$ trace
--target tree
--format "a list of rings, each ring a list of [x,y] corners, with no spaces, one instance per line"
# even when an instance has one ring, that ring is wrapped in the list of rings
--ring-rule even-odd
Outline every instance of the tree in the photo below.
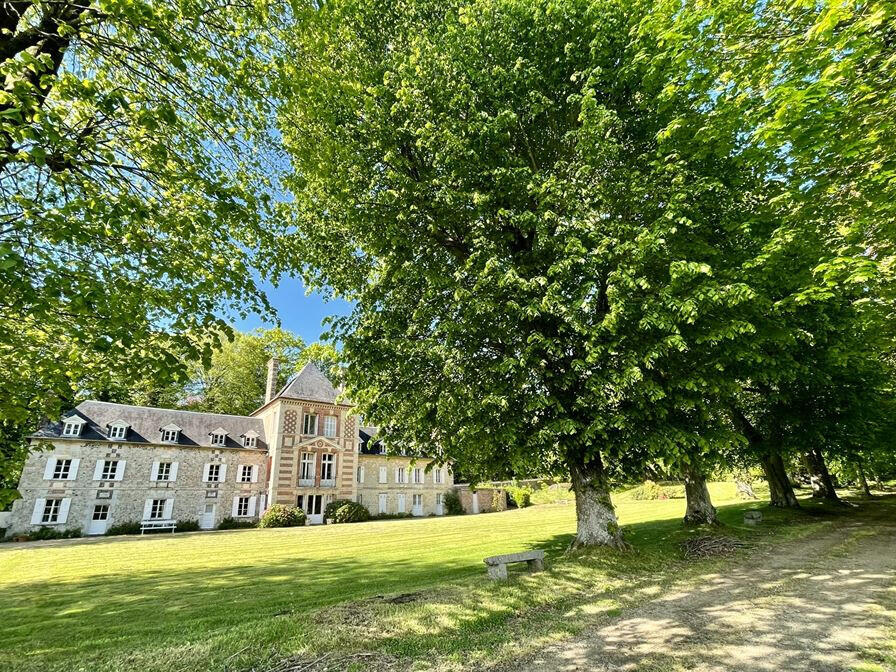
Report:
[[[756,246],[742,218],[758,184],[731,151],[732,138],[694,139],[705,120],[688,99],[662,96],[664,82],[635,57],[651,43],[630,44],[629,35],[645,8],[631,3],[560,1],[543,6],[509,0],[464,3],[409,1],[328,3],[289,37],[293,51],[284,75],[294,87],[279,120],[295,171],[291,180],[298,244],[309,265],[306,281],[357,301],[353,315],[334,323],[335,338],[343,342],[348,392],[363,414],[379,425],[392,446],[457,461],[472,480],[498,473],[568,474],[577,503],[577,544],[622,544],[609,492],[609,474],[661,460],[676,467],[701,464],[716,442],[732,435],[717,406],[736,392],[727,361],[755,329],[742,315],[754,296],[739,265]]]
[[[280,154],[269,130],[275,95],[269,74],[278,50],[277,32],[288,17],[288,6],[264,0],[237,3],[200,0],[173,3],[127,0],[112,2],[12,0],[0,2],[0,202],[0,282],[4,289],[0,310],[0,383],[7,392],[0,400],[0,417],[22,422],[38,404],[54,412],[103,367],[137,378],[150,369],[159,380],[182,373],[184,362],[211,355],[211,335],[228,330],[225,314],[273,313],[255,279],[278,277],[289,257],[279,219],[270,216]],[[40,388],[19,384],[25,370],[41,380]]]

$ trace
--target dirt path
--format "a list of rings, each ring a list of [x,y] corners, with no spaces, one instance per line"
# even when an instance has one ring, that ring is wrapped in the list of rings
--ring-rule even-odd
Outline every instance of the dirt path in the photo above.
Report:
[[[574,640],[559,643],[518,662],[512,669],[544,672],[597,671],[673,672],[678,671],[717,672],[786,670],[790,672],[836,672],[853,669],[861,647],[882,637],[885,625],[893,623],[896,583],[896,520],[866,520],[837,522],[824,532],[802,540],[787,542],[775,550],[756,554],[724,575],[708,575],[622,615],[619,619],[589,631]]]

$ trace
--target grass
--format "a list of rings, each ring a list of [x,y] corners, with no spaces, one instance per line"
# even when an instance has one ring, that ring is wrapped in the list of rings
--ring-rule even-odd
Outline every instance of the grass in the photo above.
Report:
[[[585,619],[616,614],[620,608],[655,595],[668,582],[694,570],[672,549],[689,532],[680,526],[684,500],[636,501],[623,494],[616,498],[619,516],[635,552],[589,551],[570,559],[563,555],[575,531],[573,504],[552,504],[488,515],[373,522],[355,525],[107,539],[77,543],[58,542],[0,549],[0,624],[0,668],[19,672],[64,670],[172,672],[182,670],[264,669],[290,655],[311,661],[323,656],[340,656],[340,669],[369,669],[377,657],[412,659],[422,668],[435,661],[461,669],[519,653],[521,639],[531,648],[578,631]],[[740,524],[742,509],[757,504],[738,502],[733,484],[713,484],[712,493],[730,533],[760,542],[769,535],[801,535],[826,522],[823,517],[798,516],[806,525],[773,525],[792,521],[794,514],[766,511],[770,525],[751,529]],[[484,556],[536,547],[548,550],[552,570],[498,584],[484,580]],[[395,604],[384,597],[408,593],[410,602]]]

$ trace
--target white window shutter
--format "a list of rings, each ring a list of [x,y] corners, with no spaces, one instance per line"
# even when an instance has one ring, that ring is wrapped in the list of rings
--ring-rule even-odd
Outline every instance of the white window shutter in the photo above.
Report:
[[[102,474],[103,470],[104,460],[97,460],[93,476],[93,481],[98,481],[102,479]]]
[[[163,513],[165,519],[172,519],[173,515],[173,511],[174,499],[166,499],[164,507],[164,515]]]
[[[209,478],[210,464],[206,463],[204,466],[203,473],[203,479],[201,479],[205,482],[209,482]]]
[[[226,464],[221,464],[220,468],[219,479],[220,482],[225,482],[226,480],[227,466]]]
[[[75,481],[77,477],[80,461],[79,457],[72,459],[68,478],[67,480]]]
[[[158,480],[159,466],[160,463],[157,461],[153,461],[151,469],[151,476],[150,481],[154,481]]]
[[[252,496],[249,498],[248,511],[248,516],[256,516],[256,510],[257,496]]]
[[[152,504],[153,500],[148,498],[145,502],[143,513],[143,520],[149,520],[152,510]]]
[[[115,475],[113,480],[118,481],[123,480],[125,470],[126,460],[118,460],[116,466],[116,470]]]
[[[71,502],[71,498],[63,498],[60,503],[60,507],[57,522],[61,524],[65,523],[67,519]]]
[[[365,481],[365,467],[361,465],[360,472],[360,482],[363,484]]]
[[[252,465],[251,468],[251,482],[255,483],[259,481],[258,480],[259,465]]]
[[[49,458],[45,467],[43,478],[45,480],[52,480],[57,460],[56,458]]]
[[[178,467],[179,462],[172,462],[170,467],[169,478],[170,481],[176,481],[177,477]]]
[[[395,470],[395,483],[400,483],[399,477],[400,475],[399,468],[396,467]]]
[[[238,495],[233,497],[232,506],[231,517],[237,517],[238,513],[238,505],[239,499]]]
[[[42,518],[46,503],[46,498],[36,498],[35,503],[31,520],[31,524],[34,525],[40,524],[42,522]]]

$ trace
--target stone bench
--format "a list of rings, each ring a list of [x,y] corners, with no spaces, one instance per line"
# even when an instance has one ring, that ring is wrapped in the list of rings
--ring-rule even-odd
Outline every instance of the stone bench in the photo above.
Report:
[[[527,562],[529,572],[543,571],[544,567],[544,550],[532,550],[517,553],[495,556],[484,559],[487,569],[489,579],[506,579],[508,576],[507,569],[507,565],[520,562]]]
[[[141,536],[148,530],[169,530],[173,533],[176,527],[176,521],[172,520],[150,520],[141,522]]]

